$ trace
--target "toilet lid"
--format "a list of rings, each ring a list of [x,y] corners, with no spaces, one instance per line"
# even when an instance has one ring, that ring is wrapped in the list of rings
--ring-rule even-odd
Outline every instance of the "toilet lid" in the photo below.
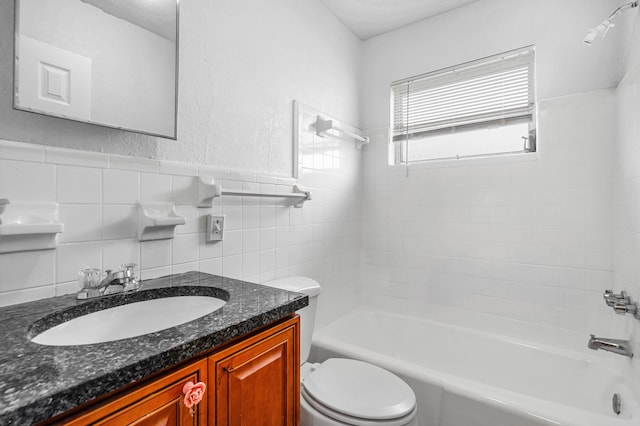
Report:
[[[304,379],[303,388],[315,400],[334,411],[356,418],[381,420],[394,419],[405,416],[413,411],[416,403],[415,396],[411,388],[398,377],[388,371],[374,365],[356,360],[332,358],[324,362]]]

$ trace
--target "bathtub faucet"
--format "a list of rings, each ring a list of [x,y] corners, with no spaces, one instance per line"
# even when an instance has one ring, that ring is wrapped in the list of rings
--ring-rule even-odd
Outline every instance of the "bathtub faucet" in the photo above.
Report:
[[[640,303],[636,302],[632,302],[630,298],[626,292],[622,291],[618,294],[613,293],[613,290],[605,290],[603,296],[604,299],[607,305],[613,308],[613,309],[616,314],[623,315],[628,313],[633,315],[636,319],[640,320]]]
[[[597,337],[591,333],[590,338],[588,344],[588,348],[594,350],[599,350],[599,349],[612,352],[618,354],[629,357],[633,357],[633,352],[631,348],[630,342],[627,340],[612,339]]]
[[[616,305],[626,305],[631,303],[630,299],[626,292],[622,291],[618,294],[614,294],[612,290],[605,290],[603,296],[605,301],[608,306],[613,307]]]

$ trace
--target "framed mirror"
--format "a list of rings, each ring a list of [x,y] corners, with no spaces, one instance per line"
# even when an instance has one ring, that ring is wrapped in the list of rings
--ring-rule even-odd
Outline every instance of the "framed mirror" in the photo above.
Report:
[[[179,0],[16,0],[15,33],[14,108],[20,110],[173,139],[177,137],[178,49]]]

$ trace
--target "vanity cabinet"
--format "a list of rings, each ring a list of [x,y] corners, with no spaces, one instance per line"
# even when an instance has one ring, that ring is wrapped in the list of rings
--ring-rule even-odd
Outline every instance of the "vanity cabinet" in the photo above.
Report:
[[[190,382],[195,383],[207,380],[207,365],[206,360],[199,360],[168,374],[160,377],[131,391],[125,391],[100,407],[91,410],[63,424],[75,426],[98,425],[107,425],[120,426],[124,425],[147,426],[186,426],[207,425],[207,404],[199,404],[193,407],[193,412],[183,404],[183,384]]]
[[[232,342],[220,349],[202,356],[161,375],[127,388],[79,413],[52,423],[76,426],[97,425],[174,426],[210,425],[215,426],[237,425],[256,426],[297,426],[299,421],[299,318],[295,316],[284,320],[263,330]],[[193,407],[193,412],[183,404],[183,386],[188,383],[206,382],[207,388],[201,402]]]
[[[209,397],[209,425],[222,426],[252,426],[263,425],[294,426],[299,424],[299,365],[299,321],[296,317],[274,328],[258,334],[209,357],[208,367],[210,384],[215,384],[214,395]]]

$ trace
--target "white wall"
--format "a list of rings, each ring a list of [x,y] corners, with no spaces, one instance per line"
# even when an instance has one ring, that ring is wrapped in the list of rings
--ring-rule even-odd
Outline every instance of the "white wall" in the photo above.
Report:
[[[637,276],[640,266],[640,127],[638,120],[640,113],[640,12],[636,9],[625,14],[624,21],[626,27],[622,26],[626,36],[621,46],[623,69],[623,78],[617,90],[618,100],[618,134],[614,161],[615,175],[615,251],[614,259],[615,287],[617,291],[626,290],[634,301],[640,301],[640,283]],[[635,354],[640,353],[640,325],[631,315],[616,318],[616,337],[633,339]],[[640,363],[636,354],[631,364],[636,376],[635,383],[640,394]]]
[[[57,236],[57,249],[0,254],[0,306],[64,294],[78,292],[77,271],[88,266],[104,269],[117,269],[120,264],[133,262],[139,265],[142,279],[195,270],[258,282],[294,275],[310,276],[320,282],[324,290],[320,301],[319,326],[346,312],[358,303],[360,270],[360,185],[361,153],[348,143],[333,144],[310,133],[304,140],[303,151],[320,160],[330,154],[332,161],[317,161],[302,166],[299,183],[312,192],[313,199],[300,208],[291,207],[281,200],[240,197],[224,197],[216,199],[212,208],[197,208],[198,196],[197,175],[213,176],[223,187],[265,192],[291,192],[294,179],[243,173],[200,165],[160,161],[58,148],[46,148],[32,144],[0,141],[0,195],[14,203],[22,201],[51,201],[59,203],[59,220],[64,223],[64,232]],[[137,201],[175,203],[177,213],[186,218],[186,224],[177,227],[175,239],[141,242],[137,240]],[[225,214],[224,241],[215,243],[205,243],[205,214]]]
[[[204,244],[203,214],[210,212],[196,209],[192,184],[196,174],[215,175],[229,186],[289,190],[294,181],[275,177],[292,176],[293,99],[299,100],[345,122],[357,125],[360,42],[318,0],[226,1],[194,0],[180,3],[180,95],[178,141],[164,140],[12,110],[10,101],[13,84],[13,1],[0,2],[0,96],[7,101],[0,104],[0,139],[29,143],[0,143],[0,199],[58,201],[65,232],[58,237],[59,247],[55,250],[0,255],[0,306],[75,291],[76,270],[88,266],[111,268],[130,260],[140,264],[143,278],[195,269],[258,281],[288,275],[308,275],[323,284],[319,326],[356,303],[359,285],[360,233],[359,225],[361,154],[348,142],[334,148],[315,138],[304,140],[312,146],[300,148],[321,160],[326,154],[340,161],[305,164],[299,182],[313,190],[313,200],[302,209],[276,207],[280,204],[225,200],[214,209],[227,215],[227,234],[222,244]],[[135,204],[138,199],[175,202],[187,221],[173,241],[139,243],[135,237]]]
[[[537,94],[539,100],[596,89],[613,87],[618,83],[617,52],[617,32],[612,31],[605,39],[590,47],[581,44],[587,29],[599,23],[614,10],[618,2],[611,0],[564,0],[560,2],[552,0],[527,1],[523,0],[482,0],[395,31],[367,40],[363,45],[363,69],[361,105],[361,126],[368,129],[387,126],[389,121],[388,103],[390,82],[532,44],[536,44]]]
[[[375,139],[366,149],[364,171],[363,242],[365,253],[363,292],[368,302],[441,318],[517,336],[584,350],[587,333],[611,333],[615,318],[603,308],[601,294],[613,281],[613,149],[616,121],[615,86],[618,80],[617,34],[613,32],[589,49],[581,43],[587,29],[602,21],[616,6],[615,2],[592,1],[536,1],[483,0],[364,42],[361,121]],[[412,167],[407,177],[404,167],[387,167],[387,138],[389,85],[392,81],[530,44],[536,44],[539,152],[514,161],[471,159],[436,163],[429,167]]]
[[[320,325],[354,304],[359,294],[360,232],[365,250],[364,301],[391,304],[400,309],[454,314],[449,318],[541,340],[566,339],[569,346],[583,348],[585,332],[606,333],[614,330],[620,317],[612,317],[599,298],[602,290],[613,283],[613,217],[614,165],[619,168],[617,189],[636,181],[635,150],[636,123],[629,117],[620,126],[626,133],[613,162],[616,100],[612,87],[618,83],[618,63],[630,63],[620,96],[631,118],[637,109],[636,60],[618,57],[618,34],[623,34],[637,46],[637,36],[615,31],[589,49],[580,44],[587,29],[601,21],[617,5],[612,1],[525,1],[484,0],[368,41],[362,45],[316,0],[209,2],[182,2],[180,141],[170,142],[22,113],[0,105],[0,138],[31,141],[20,145],[3,144],[0,151],[0,196],[41,198],[59,202],[67,228],[56,251],[0,256],[3,304],[53,295],[71,289],[76,270],[89,264],[105,268],[133,258],[139,260],[145,276],[196,268],[256,280],[293,273],[314,276],[325,286]],[[474,162],[412,171],[407,179],[403,170],[386,167],[386,134],[380,129],[388,125],[388,86],[393,80],[531,43],[537,44],[540,109],[540,150],[534,161],[495,163]],[[315,190],[313,203],[301,210],[290,210],[273,224],[269,212],[265,224],[256,216],[263,205],[229,203],[222,206],[232,225],[228,251],[203,244],[201,214],[183,194],[190,194],[193,174],[215,174],[232,185],[275,185],[285,182],[266,175],[289,175],[291,167],[292,99],[296,98],[351,124],[365,123],[374,139],[364,151],[364,183],[360,183],[360,158],[349,144],[340,147],[342,169],[334,170],[322,161],[308,163],[301,181]],[[171,243],[139,243],[133,238],[132,215],[136,198],[176,201],[190,222]],[[621,221],[616,236],[616,284],[632,283],[636,243],[635,228]],[[0,78],[9,83],[11,74],[10,1],[0,4]],[[308,139],[314,158],[322,158],[332,146],[314,138]],[[625,206],[636,206],[632,193],[618,191],[617,218]],[[124,182],[129,189],[122,200],[110,192],[114,182]],[[66,192],[68,180],[87,182],[80,195]],[[415,39],[424,41],[419,56],[409,56],[405,46],[415,46]],[[105,154],[59,150],[48,145],[80,148]],[[362,230],[358,225],[362,184],[364,189]],[[9,99],[10,84],[2,84],[0,93]],[[148,156],[172,161],[146,160]]]
[[[540,103],[540,152],[520,161],[453,160],[438,167],[410,169],[408,177],[404,167],[386,167],[386,134],[379,131],[365,154],[363,240],[365,252],[363,291],[368,303],[428,315],[444,315],[445,319],[521,337],[583,349],[585,333],[603,331],[600,314],[605,315],[606,325],[614,318],[606,312],[591,310],[602,305],[602,292],[612,281],[613,215],[613,142],[609,136],[615,133],[615,98],[613,89],[547,100]]]
[[[291,176],[292,100],[298,99],[352,124],[358,124],[358,84],[360,65],[360,42],[318,0],[280,0],[267,2],[256,0],[224,1],[192,0],[180,4],[180,77],[178,140],[172,141],[55,119],[12,110],[10,105],[13,69],[13,1],[0,2],[0,97],[7,100],[0,107],[0,138],[47,145],[215,166],[281,176]]]

